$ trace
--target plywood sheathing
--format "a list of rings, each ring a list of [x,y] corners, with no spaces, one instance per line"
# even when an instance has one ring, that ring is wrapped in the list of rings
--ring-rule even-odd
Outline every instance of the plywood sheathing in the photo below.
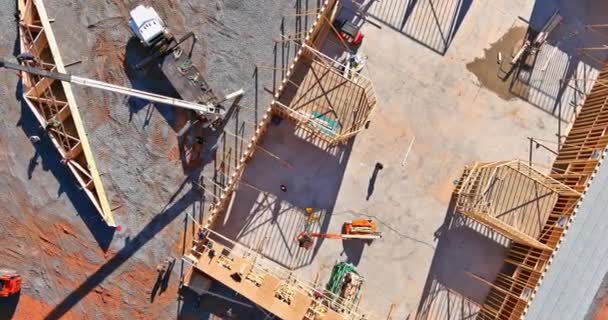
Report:
[[[51,140],[66,164],[107,225],[112,227],[116,226],[108,200],[96,166],[95,161],[71,87],[69,83],[25,73],[21,73],[24,90],[23,96],[24,100],[42,126],[46,129]],[[66,72],[44,5],[42,0],[18,0],[20,40],[20,51],[29,53],[37,57],[36,61],[24,62],[31,66],[51,71]]]

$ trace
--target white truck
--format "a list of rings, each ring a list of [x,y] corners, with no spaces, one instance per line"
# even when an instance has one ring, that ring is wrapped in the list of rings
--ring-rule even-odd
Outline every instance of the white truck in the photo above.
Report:
[[[212,124],[219,125],[222,121],[227,111],[219,104],[224,101],[242,96],[245,92],[241,89],[222,97],[217,96],[186,52],[181,47],[182,43],[191,37],[196,41],[194,35],[191,31],[185,36],[178,40],[171,33],[160,16],[154,8],[143,5],[139,5],[130,11],[130,17],[128,24],[131,30],[144,46],[153,50],[149,56],[133,67],[140,70],[149,63],[155,62],[182,99],[207,106],[205,112],[197,112],[199,119],[208,125]],[[186,126],[180,131],[180,135],[190,127]]]
[[[154,8],[144,5],[140,5],[130,11],[130,17],[128,24],[133,32],[145,46],[150,47],[156,46],[166,41],[172,39],[172,36],[163,21]]]

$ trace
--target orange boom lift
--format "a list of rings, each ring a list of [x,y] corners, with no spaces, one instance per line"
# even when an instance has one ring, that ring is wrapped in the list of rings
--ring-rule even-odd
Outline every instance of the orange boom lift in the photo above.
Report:
[[[310,233],[305,231],[299,234],[296,239],[299,243],[300,247],[307,249],[311,248],[314,243],[313,238],[323,238],[341,240],[339,239],[346,240],[355,239],[370,240],[382,238],[382,236],[378,229],[376,222],[370,219],[357,219],[344,223],[342,229],[342,234],[336,234]]]

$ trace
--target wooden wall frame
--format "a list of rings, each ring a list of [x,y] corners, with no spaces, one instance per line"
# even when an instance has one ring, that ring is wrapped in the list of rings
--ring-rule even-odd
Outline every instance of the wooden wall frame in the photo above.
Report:
[[[608,145],[608,87],[604,85],[608,79],[608,65],[604,64],[591,91],[587,96],[552,166],[550,177],[580,194],[568,193],[560,194],[556,203],[544,224],[542,232],[536,240],[552,250],[544,250],[525,244],[516,243],[511,246],[507,257],[504,262],[515,271],[511,274],[499,274],[493,282],[490,291],[476,318],[481,320],[500,319],[519,319],[523,317],[533,300],[538,287],[551,264],[552,258],[559,249],[561,243],[583,198],[582,195],[588,187],[598,166],[605,155]]]

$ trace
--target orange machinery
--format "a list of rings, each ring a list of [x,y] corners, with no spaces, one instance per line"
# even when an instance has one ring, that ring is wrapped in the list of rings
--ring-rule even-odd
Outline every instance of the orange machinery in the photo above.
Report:
[[[355,239],[370,240],[382,238],[382,236],[378,229],[376,222],[370,219],[356,219],[349,222],[343,223],[342,234],[330,234],[301,232],[296,239],[299,243],[300,247],[307,249],[311,248],[314,242],[313,238],[324,238],[340,240],[340,239],[344,240]]]
[[[0,269],[0,298],[5,298],[17,293],[21,290],[21,278],[16,271],[8,269]]]

